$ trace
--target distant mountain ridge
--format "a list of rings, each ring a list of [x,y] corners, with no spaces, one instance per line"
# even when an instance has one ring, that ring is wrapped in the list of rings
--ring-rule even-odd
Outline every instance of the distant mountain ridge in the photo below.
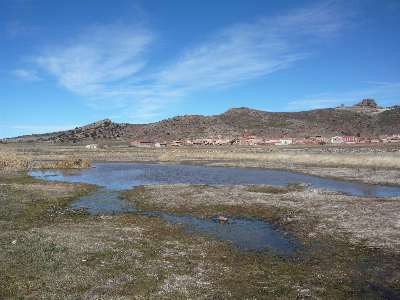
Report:
[[[272,112],[256,110],[245,107],[237,108],[232,108],[219,115],[210,116],[194,115],[175,116],[155,123],[145,124],[115,123],[108,119],[103,120],[70,130],[44,134],[29,135],[10,139],[4,139],[3,142],[14,141],[77,143],[120,142],[132,140],[165,141],[188,138],[192,139],[220,135],[226,138],[240,136],[246,128],[250,135],[266,138],[278,138],[285,137],[297,138],[321,135],[325,137],[330,137],[340,135],[356,135],[367,138],[375,138],[382,134],[391,134],[400,133],[400,105],[386,108],[378,107],[373,99],[368,98],[359,103],[349,107],[343,106],[331,108],[297,112]]]

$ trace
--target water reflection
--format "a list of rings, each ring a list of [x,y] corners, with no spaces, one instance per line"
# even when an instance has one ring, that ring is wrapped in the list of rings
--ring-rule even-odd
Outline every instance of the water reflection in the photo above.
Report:
[[[112,215],[119,214],[136,212],[135,204],[119,199],[120,196],[118,192],[106,189],[101,189],[94,192],[87,196],[81,197],[75,202],[71,206],[72,208],[77,209],[83,209],[87,212],[93,215],[100,215],[107,214]]]
[[[165,214],[159,214],[164,218],[170,222],[187,224],[188,226],[185,231],[190,233],[199,232],[224,241],[231,241],[234,245],[247,251],[259,253],[266,253],[291,257],[300,249],[299,245],[295,239],[291,236],[278,231],[268,223],[263,221],[233,218],[224,223],[219,222],[216,218],[205,220],[196,218],[192,216],[178,217],[172,216]]]
[[[90,196],[81,197],[70,206],[75,209],[83,209],[87,212],[93,215],[111,215],[125,213],[141,213],[150,216],[156,216],[164,219],[171,223],[179,223],[187,225],[183,232],[192,233],[199,233],[225,241],[230,241],[234,245],[246,251],[260,253],[265,253],[283,256],[287,258],[294,259],[296,253],[300,248],[296,240],[291,236],[277,231],[268,223],[263,221],[233,218],[225,223],[220,223],[217,218],[211,219],[203,219],[197,218],[191,215],[183,216],[173,216],[165,213],[149,212],[142,212],[138,210],[134,204],[126,201],[122,201],[117,191],[106,189],[101,189],[88,195]]]
[[[327,179],[281,171],[256,170],[221,168],[209,168],[193,166],[145,164],[121,163],[96,164],[94,169],[65,171],[57,170],[45,170],[31,171],[30,175],[40,179],[90,183],[105,187],[88,196],[79,198],[76,202],[71,205],[73,208],[84,209],[91,214],[139,213],[133,203],[121,200],[117,191],[141,185],[186,183],[215,185],[258,184],[266,184],[283,186],[289,183],[311,183],[313,188],[324,188],[349,193],[354,195],[371,196],[400,196],[400,188],[394,188]],[[165,219],[169,222],[187,224],[186,232],[199,232],[225,241],[229,240],[236,246],[249,251],[279,254],[292,257],[299,248],[297,241],[292,237],[276,231],[267,222],[242,219],[230,219],[228,223],[222,224],[215,219],[199,219],[192,216],[178,217],[162,213],[144,212],[148,215],[155,215]]]
[[[197,184],[219,185],[256,184],[266,184],[283,186],[289,183],[312,183],[311,188],[320,188],[343,192],[353,195],[382,197],[393,196],[400,196],[400,187],[390,187],[373,185],[329,179],[280,171],[239,169],[221,168],[210,168],[194,166],[170,165],[148,164],[120,163],[101,163],[95,164],[96,168],[86,170],[70,171],[47,170],[45,171],[32,171],[29,175],[43,179],[90,183],[99,185],[114,190],[130,189],[135,186],[141,185],[186,183]]]

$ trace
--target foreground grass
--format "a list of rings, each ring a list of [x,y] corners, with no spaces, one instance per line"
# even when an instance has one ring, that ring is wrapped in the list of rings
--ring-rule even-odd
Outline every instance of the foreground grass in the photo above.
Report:
[[[307,250],[290,259],[264,254],[246,253],[227,244],[201,235],[185,234],[181,224],[169,224],[161,219],[143,214],[134,214],[111,216],[93,216],[70,210],[65,206],[79,196],[84,195],[97,187],[84,184],[42,181],[14,173],[0,173],[0,299],[9,299],[212,299],[394,299],[399,296],[399,271],[398,257],[340,243],[321,244],[308,247],[309,241],[302,242]],[[240,212],[271,220],[281,220],[293,211],[289,209],[250,205],[246,202],[236,204],[222,203],[215,205],[215,200],[228,200],[235,195],[225,194],[230,191],[210,186],[191,186],[192,192],[204,194],[204,199],[213,199],[209,205],[198,203],[185,202],[190,196],[183,193],[169,206],[163,205],[170,200],[174,200],[173,194],[156,204],[157,193],[153,194],[141,187],[123,194],[127,200],[134,200],[144,209],[147,204],[158,210],[176,214],[191,212],[201,217],[207,217],[224,212],[232,216]],[[290,193],[302,191],[300,186],[283,188],[263,187],[250,187],[248,192],[264,197],[289,197]]]

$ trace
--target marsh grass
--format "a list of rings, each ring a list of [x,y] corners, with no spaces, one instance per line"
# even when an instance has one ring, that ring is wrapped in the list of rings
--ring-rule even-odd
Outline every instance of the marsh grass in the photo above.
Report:
[[[306,256],[293,260],[265,254],[246,253],[230,246],[228,242],[222,242],[200,235],[183,233],[181,224],[169,224],[161,219],[141,214],[132,214],[113,216],[74,216],[61,214],[54,218],[47,218],[48,209],[62,208],[77,196],[88,192],[92,186],[82,184],[61,182],[50,182],[14,175],[14,178],[0,179],[1,216],[0,229],[0,299],[210,299],[360,299],[364,295],[370,299],[385,299],[367,287],[369,282],[380,286],[382,280],[388,282],[394,291],[399,278],[386,266],[393,266],[393,260],[388,261],[377,252],[379,263],[376,267],[370,267],[374,258],[360,248],[354,250],[348,247],[334,244],[314,248]],[[204,193],[204,201],[213,198],[213,203],[205,213],[226,212],[235,216],[238,212],[252,214],[257,218],[281,218],[287,209],[276,207],[267,207],[262,203],[252,205],[231,203],[233,187],[188,186],[179,185],[173,192],[190,187],[194,194]],[[153,208],[163,195],[156,189],[154,194],[149,193],[150,187],[139,187],[127,196],[149,203]],[[191,209],[201,212],[203,206],[198,203],[194,206],[187,202],[185,194],[178,194],[185,206],[178,207],[181,212]],[[276,194],[250,193],[254,196],[272,197]],[[169,199],[165,197],[158,207],[166,206]],[[240,189],[235,197],[239,198],[246,197]],[[358,268],[357,263],[366,265],[365,269]],[[220,203],[225,197],[228,203]]]
[[[25,153],[20,153],[16,151],[10,150],[0,150],[0,171],[17,171],[30,169],[33,166],[31,156]]]
[[[70,148],[40,149],[27,150],[31,157],[38,161],[51,161],[74,160],[78,157],[89,162],[174,162],[195,161],[199,162],[214,161],[259,162],[262,167],[268,168],[269,163],[274,164],[278,164],[282,167],[291,165],[330,167],[368,168],[372,170],[393,169],[400,169],[400,150],[394,146],[382,149],[370,146],[364,148],[356,147],[335,148],[330,146],[317,148],[313,147],[309,149],[304,148],[261,148],[258,150],[253,147],[203,147],[148,149],[127,148],[119,149],[92,149]]]
[[[36,168],[45,169],[84,169],[91,168],[92,166],[89,162],[80,158],[72,158],[68,159],[65,159],[58,163],[49,163],[47,164],[43,163],[39,166]]]
[[[327,166],[350,167],[369,167],[382,169],[383,168],[400,168],[400,152],[386,153],[356,153],[352,154],[332,153],[319,153],[289,152],[256,153],[252,152],[241,152],[237,153],[231,152],[220,152],[199,151],[193,152],[187,151],[166,152],[158,156],[159,160],[173,160],[196,159],[225,160],[229,159],[234,160],[258,160],[264,162],[272,162],[292,164],[302,164],[312,166]]]
[[[33,161],[33,157],[30,153],[24,152],[19,152],[15,150],[0,150],[0,171],[21,171],[33,169],[82,169],[91,168],[92,166],[88,161],[81,158],[69,157],[64,158],[61,162],[57,163],[42,163],[40,164]]]
[[[96,187],[77,183],[43,181],[12,173],[0,172],[0,299],[211,299],[399,299],[400,269],[398,255],[389,256],[378,249],[373,250],[352,244],[337,242],[337,235],[344,235],[340,227],[331,226],[332,239],[320,234],[318,245],[296,260],[290,260],[270,255],[245,253],[225,243],[204,236],[184,233],[180,224],[169,224],[159,218],[132,214],[113,216],[76,215],[65,213],[65,206],[80,195],[85,195]],[[300,194],[297,187],[272,188],[264,186],[258,189],[225,186],[183,185],[171,187],[140,187],[121,193],[125,199],[137,203],[145,211],[159,210],[174,214],[192,213],[196,216],[206,218],[225,214],[232,217],[246,213],[257,219],[265,219],[298,233],[301,243],[308,245],[316,239],[308,234],[322,231],[329,223],[324,223],[342,211],[346,212],[349,206],[342,206],[345,200],[354,207],[349,216],[364,211],[371,204],[371,198],[362,202],[341,195],[336,199],[328,195],[315,196],[311,193]],[[240,161],[263,158],[265,162],[281,160],[288,163],[297,156],[297,152],[286,156],[266,153],[202,153],[174,152],[170,155],[160,151],[111,153],[110,160],[158,159],[158,154],[165,154],[162,159],[226,160],[232,157]],[[331,155],[301,153],[297,159],[304,164],[314,164],[310,157],[322,159]],[[107,159],[107,152],[93,152],[77,156],[90,161]],[[53,160],[73,159],[78,153],[71,151],[61,152]],[[379,224],[379,228],[388,228],[388,212],[375,206],[370,211],[382,211],[382,218],[386,223]],[[342,159],[353,154],[331,154],[338,160],[324,164],[349,163]],[[318,218],[317,210],[326,206],[327,213]],[[385,153],[378,156],[396,159],[398,154]],[[399,211],[388,203],[388,210]],[[397,162],[386,164],[391,169]],[[381,198],[376,204],[386,204]],[[375,157],[369,154],[360,157]],[[360,220],[366,217],[361,214]],[[366,160],[366,164],[374,163]]]

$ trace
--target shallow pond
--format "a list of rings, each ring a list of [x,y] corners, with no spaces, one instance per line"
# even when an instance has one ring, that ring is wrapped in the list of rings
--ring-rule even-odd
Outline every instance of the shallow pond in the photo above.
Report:
[[[296,261],[308,255],[308,249],[321,247],[321,245],[311,245],[303,246],[292,236],[266,222],[258,220],[253,220],[248,216],[233,218],[224,223],[220,223],[217,216],[207,219],[200,219],[188,214],[184,216],[175,216],[163,213],[138,211],[135,204],[121,200],[118,190],[130,189],[139,185],[184,183],[216,185],[255,184],[266,184],[284,186],[290,183],[310,183],[312,188],[321,188],[344,192],[355,195],[368,196],[400,196],[400,188],[379,186],[334,180],[296,174],[288,172],[221,168],[209,168],[193,166],[120,163],[107,163],[105,164],[95,164],[96,168],[87,170],[71,171],[47,170],[30,172],[30,175],[40,179],[75,182],[82,182],[96,184],[104,187],[87,196],[80,198],[70,206],[79,209],[84,209],[92,214],[101,214],[140,213],[164,219],[168,222],[185,224],[184,231],[190,233],[199,233],[225,241],[231,241],[233,245],[250,252],[278,255]],[[375,256],[366,261],[355,259],[354,263],[360,270],[360,274],[377,273],[371,275],[374,281],[361,284],[356,283],[351,288],[358,292],[359,298],[372,299],[400,299],[398,291],[386,286],[386,277],[390,277],[398,272],[398,262],[393,260],[393,269],[388,270],[382,267],[379,261],[375,261]]]
[[[195,217],[189,214],[185,216],[173,216],[168,214],[156,212],[142,212],[137,210],[135,204],[121,200],[118,192],[106,189],[101,189],[88,196],[80,198],[70,206],[75,209],[84,209],[89,213],[95,215],[129,213],[139,213],[162,218],[171,223],[181,223],[187,225],[184,230],[186,233],[201,233],[225,241],[230,241],[234,245],[247,251],[260,253],[261,252],[283,256],[294,259],[294,255],[300,248],[296,240],[291,236],[277,230],[267,222],[255,220],[251,220],[247,217],[239,218],[231,218],[226,222],[221,223],[217,218],[201,219]]]
[[[379,186],[328,179],[279,171],[257,170],[222,168],[211,168],[192,166],[124,163],[98,163],[93,169],[69,171],[49,170],[33,171],[28,174],[36,178],[59,181],[81,182],[99,185],[105,187],[90,195],[80,198],[70,206],[79,209],[84,209],[92,214],[139,213],[133,203],[121,200],[117,191],[131,188],[142,185],[188,183],[195,184],[221,185],[252,184],[266,184],[283,186],[289,183],[310,183],[312,188],[321,188],[344,192],[355,195],[370,196],[400,196],[400,188]],[[277,230],[267,222],[250,220],[243,218],[230,219],[227,223],[221,223],[214,219],[200,219],[190,216],[178,217],[166,214],[153,212],[144,212],[148,215],[154,215],[165,219],[169,222],[186,224],[186,232],[199,232],[223,240],[229,240],[235,245],[248,251],[273,253],[291,257],[299,250],[299,245],[293,237]]]
[[[219,168],[211,168],[194,166],[172,165],[148,164],[120,163],[101,163],[93,165],[97,168],[84,170],[72,171],[53,171],[55,170],[33,171],[29,174],[37,178],[63,181],[82,182],[95,184],[106,187],[107,189],[116,190],[129,189],[135,186],[143,185],[187,183],[196,184],[220,185],[255,184],[266,184],[284,186],[290,183],[310,183],[312,188],[317,188],[326,189],[348,193],[352,195],[384,197],[395,196],[400,196],[400,187],[390,187],[343,181],[323,178],[280,171]]]

